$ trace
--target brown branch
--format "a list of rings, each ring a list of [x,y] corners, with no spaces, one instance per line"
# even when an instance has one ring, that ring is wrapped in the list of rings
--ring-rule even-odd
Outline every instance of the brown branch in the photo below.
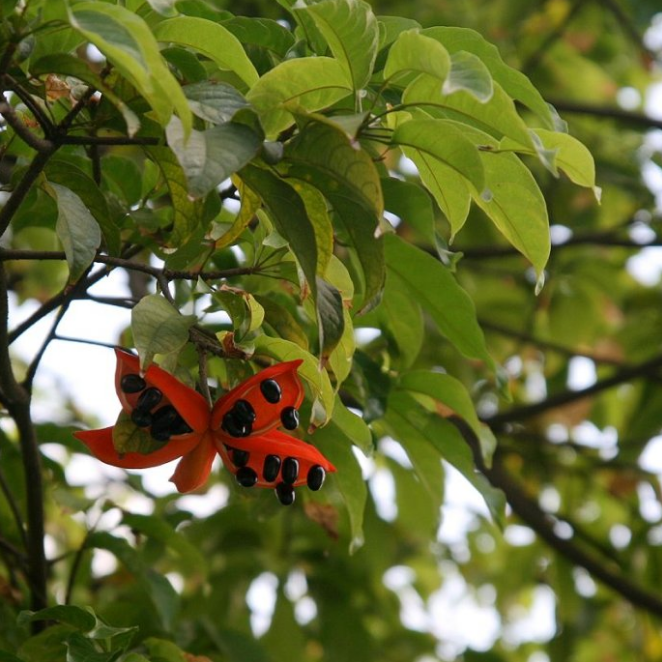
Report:
[[[27,542],[28,564],[27,576],[31,592],[31,609],[38,610],[47,607],[47,566],[44,547],[44,532],[43,488],[40,455],[35,430],[32,422],[30,408],[31,400],[29,392],[16,381],[9,354],[7,281],[4,264],[0,263],[0,385],[8,411],[17,426],[27,492]]]
[[[556,99],[547,99],[558,111],[566,113],[588,115],[601,118],[617,120],[645,130],[655,128],[662,129],[662,120],[650,117],[643,113],[639,112],[628,111],[620,108],[603,106],[587,103]]]
[[[495,430],[499,430],[507,423],[518,422],[591,396],[634,379],[651,376],[662,366],[662,354],[638,365],[623,367],[610,377],[599,380],[587,388],[571,391],[565,391],[549,397],[539,402],[512,408],[508,410],[485,419],[486,423]]]
[[[37,152],[50,153],[54,148],[53,143],[49,140],[40,137],[28,129],[26,125],[20,119],[11,105],[5,101],[0,101],[0,113],[4,118],[6,122],[25,143]]]
[[[535,498],[529,495],[509,472],[505,469],[501,455],[497,453],[493,459],[492,466],[488,468],[483,461],[480,449],[480,445],[473,432],[462,420],[452,416],[449,420],[456,425],[471,448],[476,466],[488,479],[492,485],[502,491],[514,513],[554,550],[573,564],[583,567],[594,577],[636,606],[662,617],[662,599],[655,594],[638,585],[622,574],[618,568],[613,569],[614,564],[605,565],[591,553],[577,544],[574,530],[572,538],[562,538],[555,531],[555,525],[558,520],[540,507]]]

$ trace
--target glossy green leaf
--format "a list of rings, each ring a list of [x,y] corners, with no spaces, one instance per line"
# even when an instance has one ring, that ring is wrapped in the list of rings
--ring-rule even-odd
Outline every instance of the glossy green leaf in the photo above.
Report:
[[[344,68],[337,60],[326,57],[308,57],[284,61],[262,76],[247,94],[247,99],[259,114],[268,138],[274,138],[282,131],[292,125],[294,120],[288,109],[294,110],[301,109],[312,112],[332,105],[352,92],[351,83],[348,82]]]
[[[435,78],[438,87],[447,79],[451,66],[451,59],[446,49],[437,41],[421,34],[418,29],[402,32],[390,48],[384,71],[384,78],[390,79],[402,72],[408,72],[425,73]]]
[[[369,4],[360,0],[323,0],[297,12],[306,11],[311,15],[318,29],[326,40],[333,55],[342,65],[355,90],[363,89],[369,82],[377,53],[379,33],[377,21]]]
[[[101,652],[93,641],[78,633],[74,633],[68,637],[65,643],[67,652],[66,657],[67,662],[114,662],[117,658],[117,654],[109,652]]]
[[[283,305],[275,301],[274,297],[255,294],[255,299],[262,307],[264,311],[264,324],[271,328],[277,336],[294,343],[298,345],[305,350],[309,350],[309,344],[308,339],[299,322],[292,313]]]
[[[509,96],[519,101],[531,110],[543,121],[546,128],[554,129],[554,122],[549,107],[538,90],[531,82],[525,74],[507,65],[503,60],[497,48],[476,31],[466,28],[450,26],[436,26],[422,30],[422,34],[437,40],[452,54],[462,51],[470,52],[479,57],[489,70],[494,80],[500,84]]]
[[[72,605],[58,605],[35,611],[23,611],[19,616],[19,623],[23,624],[41,621],[46,621],[53,620],[73,627],[84,632],[88,632],[92,630],[97,626],[98,622],[97,618],[94,613],[90,608],[84,608]]]
[[[435,221],[432,200],[426,191],[416,183],[404,181],[391,177],[381,179],[385,209],[419,232],[422,237],[433,246],[435,242],[435,233],[434,229]]]
[[[575,184],[593,189],[596,200],[600,201],[601,189],[596,186],[595,162],[589,150],[578,140],[569,134],[537,128],[534,133],[541,139],[544,149],[554,152],[554,162],[568,177]],[[512,149],[522,152],[521,146],[516,145],[508,139],[503,139],[499,144],[499,149]],[[526,150],[526,153],[533,154],[532,150]]]
[[[197,323],[197,317],[193,315],[182,315],[162,296],[154,294],[145,297],[132,309],[131,320],[131,326],[135,345],[141,359],[141,368],[146,369],[152,362],[155,354],[167,354],[178,351],[186,344],[190,327]]]
[[[317,272],[317,246],[315,232],[307,213],[305,205],[295,189],[284,180],[268,170],[247,165],[239,174],[243,181],[256,193],[260,196],[279,234],[288,242],[302,269],[314,299],[317,298],[316,276]]]
[[[67,53],[54,53],[31,64],[31,74],[35,76],[52,73],[63,74],[77,78],[103,94],[120,112],[125,122],[128,136],[133,137],[140,128],[141,124],[139,118],[119,96],[115,93],[111,87],[82,60]]]
[[[452,54],[450,72],[442,88],[443,94],[448,95],[461,90],[473,95],[479,102],[486,103],[491,99],[494,89],[492,76],[482,60],[472,53],[465,51],[457,51]]]
[[[183,89],[192,112],[198,117],[215,124],[220,124],[231,121],[237,112],[250,106],[244,97],[232,86],[218,81],[210,80],[205,80],[197,83],[186,85]]]
[[[334,286],[318,276],[317,281],[317,291],[318,295],[316,301],[320,350],[321,359],[327,358],[333,351],[342,338],[345,326],[343,301],[339,292]]]
[[[112,255],[117,255],[120,250],[120,233],[115,220],[111,218],[109,208],[104,195],[92,178],[87,175],[83,170],[72,164],[56,158],[50,161],[45,170],[48,181],[58,184],[69,189],[79,197],[84,205],[90,212],[99,225],[108,251]]]
[[[251,333],[260,327],[264,318],[264,309],[249,292],[224,285],[212,294],[212,300],[231,316],[236,340],[241,341],[246,335]]]
[[[175,7],[177,0],[146,0],[152,9],[161,15],[165,17],[171,17],[176,15],[177,11]]]
[[[340,492],[349,516],[351,536],[350,547],[350,553],[357,551],[364,543],[363,523],[365,507],[367,496],[367,486],[363,478],[361,467],[352,451],[353,441],[347,436],[345,428],[340,427],[333,418],[325,427],[316,431],[312,438],[314,443],[333,464],[336,468],[337,472],[329,476],[329,483],[336,486]]]
[[[255,157],[261,145],[261,138],[248,127],[243,124],[228,122],[203,131],[192,130],[187,139],[178,118],[173,117],[166,130],[169,145],[177,157],[187,178],[189,193],[196,198],[203,197],[245,165]]]
[[[512,100],[496,82],[493,86],[493,93],[488,101],[481,101],[467,91],[460,90],[450,94],[442,94],[436,79],[422,74],[405,91],[403,98],[404,102],[442,111],[445,117],[473,125],[497,137],[507,136],[525,146],[533,146],[527,126],[518,114]]]
[[[181,560],[182,570],[192,575],[206,575],[208,567],[207,561],[199,549],[161,517],[153,515],[144,515],[124,512],[122,522],[133,530],[140,532],[153,540],[158,541],[177,554]]]
[[[275,54],[280,58],[284,58],[295,43],[295,39],[293,33],[277,21],[265,18],[242,16],[236,16],[223,22],[223,26],[235,36],[242,43],[267,49]]]
[[[73,27],[98,48],[136,89],[143,95],[155,112],[161,125],[165,126],[171,118],[173,107],[177,112],[187,134],[191,128],[192,118],[184,95],[179,84],[170,72],[159,51],[158,44],[148,26],[138,15],[122,6],[96,2],[81,2],[70,8],[70,21]]]
[[[215,244],[217,249],[229,246],[239,238],[249,224],[254,218],[261,206],[262,202],[259,196],[248,187],[238,177],[234,177],[233,180],[239,194],[241,202],[241,207],[233,222],[221,236],[216,239]]]
[[[494,369],[494,363],[487,350],[483,333],[477,321],[473,302],[465,290],[461,288],[450,271],[432,256],[411,245],[394,235],[386,235],[385,240],[385,248],[389,278],[394,276],[404,282],[408,288],[412,297],[430,314],[440,330],[461,353],[470,358],[476,358],[484,361]],[[414,270],[411,265],[417,265]]]
[[[379,175],[369,155],[362,150],[356,149],[344,132],[333,125],[322,122],[309,122],[298,137],[286,149],[286,159],[293,164],[288,173],[314,186],[322,192],[330,203],[335,213],[334,220],[340,223],[347,234],[363,271],[364,283],[362,310],[367,310],[378,302],[383,287],[384,275],[383,249],[381,239],[375,236],[383,209],[383,202]]]
[[[349,375],[352,369],[353,358],[356,347],[356,342],[352,317],[349,310],[343,306],[344,329],[340,338],[329,357],[328,369],[332,372],[336,383],[337,390]]]
[[[202,204],[200,200],[193,201],[188,194],[188,185],[185,174],[173,151],[164,147],[150,147],[147,151],[159,168],[168,188],[171,204],[173,208],[174,218],[173,231],[171,239],[171,243],[176,246],[182,246],[198,231],[202,216]]]
[[[167,640],[154,637],[150,637],[145,640],[145,645],[149,652],[151,659],[166,662],[188,662],[184,653],[175,643]]]
[[[101,232],[98,224],[79,196],[67,187],[49,181],[46,185],[46,190],[54,199],[57,205],[58,215],[56,226],[56,233],[64,249],[69,269],[69,282],[72,283],[78,280],[92,263],[101,242]]]
[[[485,460],[489,463],[492,454],[496,446],[496,441],[489,428],[479,421],[473,402],[463,383],[446,373],[417,370],[402,375],[398,383],[399,387],[408,391],[422,394],[442,404],[448,411],[444,412],[444,416],[456,415],[462,418],[471,428],[481,442],[481,446],[485,449]]]
[[[480,152],[485,171],[487,195],[481,194],[475,189],[472,194],[475,202],[487,215],[507,240],[531,262],[540,278],[549,257],[551,246],[548,215],[545,201],[538,185],[530,171],[514,153],[498,153],[498,142],[483,132],[467,127],[465,132],[477,145],[481,145],[485,148]]]
[[[245,52],[241,44],[233,34],[221,25],[212,21],[202,18],[186,16],[181,16],[159,23],[154,30],[154,35],[159,41],[179,44],[191,48],[209,58],[221,69],[232,71],[238,75],[249,87],[255,84],[259,77],[255,68]]]
[[[372,455],[374,448],[374,444],[371,431],[361,416],[349,410],[343,403],[340,396],[336,396],[333,420],[335,425],[342,430],[344,435],[367,456]]]

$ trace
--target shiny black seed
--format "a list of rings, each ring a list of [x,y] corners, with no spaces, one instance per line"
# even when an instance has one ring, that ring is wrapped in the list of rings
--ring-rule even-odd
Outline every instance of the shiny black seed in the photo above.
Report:
[[[139,397],[136,404],[136,408],[145,411],[149,411],[159,404],[162,399],[162,392],[158,389],[154,387],[150,387],[143,391]]]
[[[251,434],[252,430],[251,426],[238,421],[234,415],[233,411],[229,411],[224,415],[221,428],[231,436],[236,437],[245,437]]]
[[[232,411],[236,421],[242,424],[250,425],[256,420],[256,414],[252,406],[248,401],[241,399],[234,404]]]
[[[237,472],[235,476],[236,480],[238,484],[244,487],[253,487],[256,483],[258,479],[256,472],[252,469],[248,467],[241,467]]]
[[[289,430],[293,430],[297,428],[299,424],[299,414],[297,410],[293,407],[287,407],[282,410],[281,415],[281,421],[284,427]]]
[[[282,392],[281,388],[275,380],[271,379],[265,379],[260,384],[260,391],[267,402],[274,404],[278,403],[281,400]]]
[[[287,457],[283,462],[282,470],[281,474],[283,482],[290,485],[296,482],[299,474],[299,461],[292,457]]]
[[[192,429],[184,420],[178,413],[177,417],[171,426],[171,434],[174,436],[180,435],[187,434],[193,431]]]
[[[262,476],[266,482],[271,482],[275,481],[280,470],[281,462],[281,458],[276,455],[267,455],[264,460]]]
[[[251,454],[247,451],[238,449],[233,449],[231,453],[231,457],[233,464],[237,467],[244,467],[248,462]]]
[[[172,405],[166,405],[153,412],[152,419],[151,435],[154,440],[162,442],[168,441],[173,434],[173,425],[181,419],[178,413]]]
[[[323,467],[319,465],[315,465],[308,470],[307,479],[307,484],[309,488],[313,491],[318,491],[322,486],[324,482],[326,473]]]
[[[160,429],[154,430],[153,427],[150,431],[150,436],[151,434],[152,439],[158,442],[164,443],[170,440],[171,434],[168,429]]]
[[[123,392],[129,394],[138,393],[146,388],[146,383],[144,379],[137,374],[126,374],[121,378],[120,387]]]
[[[275,492],[278,499],[282,505],[288,506],[293,504],[295,500],[295,495],[294,488],[290,485],[284,483],[280,483],[275,487]]]
[[[141,409],[134,409],[131,413],[131,419],[136,426],[141,427],[149,427],[152,423],[152,415],[149,411],[145,411]]]

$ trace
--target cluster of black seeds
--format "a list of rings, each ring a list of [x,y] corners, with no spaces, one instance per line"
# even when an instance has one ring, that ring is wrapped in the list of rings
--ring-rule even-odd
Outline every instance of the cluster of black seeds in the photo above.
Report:
[[[293,485],[298,480],[300,471],[299,461],[293,457],[287,457],[283,459],[279,456],[274,454],[265,456],[261,473],[263,481],[271,483],[276,481],[280,474],[280,481],[275,488],[275,492],[280,502],[284,505],[291,505],[295,498]],[[244,487],[253,487],[258,481],[258,473],[252,468],[247,466],[250,458],[250,452],[245,450],[227,447],[231,461],[237,469],[235,476],[238,484]],[[308,487],[315,492],[322,487],[326,473],[322,465],[314,465],[309,469],[306,477]]]
[[[140,393],[135,407],[131,413],[131,419],[136,426],[143,428],[150,428],[150,435],[156,441],[163,443],[167,442],[171,436],[176,436],[192,432],[192,430],[173,406],[169,404],[157,408],[163,398],[162,392],[154,387],[148,387],[146,382],[139,374],[126,374],[121,378],[120,385],[122,392],[129,394]]]

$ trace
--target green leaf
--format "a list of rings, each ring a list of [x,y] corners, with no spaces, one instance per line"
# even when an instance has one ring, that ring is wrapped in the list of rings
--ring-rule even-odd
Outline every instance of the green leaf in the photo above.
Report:
[[[31,623],[36,621],[53,620],[69,625],[84,632],[88,632],[92,630],[97,626],[98,622],[97,618],[91,608],[83,608],[72,605],[59,605],[36,611],[24,611],[20,613],[18,621],[21,624]]]
[[[258,194],[254,192],[238,177],[234,177],[233,180],[239,194],[241,202],[241,207],[231,226],[216,240],[215,245],[218,250],[234,243],[241,235],[260,209],[262,202]]]
[[[247,99],[259,114],[267,137],[274,138],[282,131],[292,125],[294,120],[288,109],[295,110],[316,111],[327,107],[350,94],[352,90],[344,69],[337,60],[326,57],[307,57],[284,61],[262,76],[247,94]]]
[[[429,456],[429,449],[433,450],[462,473],[484,498],[492,516],[497,523],[503,522],[505,503],[505,498],[502,492],[493,488],[482,474],[476,471],[470,449],[456,427],[441,417],[426,410],[406,391],[394,390],[389,398],[387,417],[389,423],[395,427],[398,439],[408,453],[414,467],[424,483],[429,483],[429,492],[434,496],[436,487],[434,481],[435,474],[428,476],[428,464],[434,462]],[[424,450],[424,445],[430,447]]]
[[[282,179],[268,170],[247,165],[239,174],[243,181],[256,193],[261,197],[279,234],[288,242],[304,273],[314,299],[317,300],[317,286],[316,282],[317,266],[317,247],[315,231],[308,217],[305,205],[295,189]]]
[[[304,11],[311,15],[317,28],[326,40],[333,55],[341,63],[356,91],[366,87],[370,79],[378,48],[379,32],[377,21],[369,4],[360,0],[322,0],[303,9],[296,9],[297,14]]]
[[[117,453],[121,455],[129,452],[145,454],[151,453],[163,447],[163,443],[156,440],[152,437],[148,430],[137,426],[131,419],[130,415],[122,410],[119,414],[115,424],[112,430],[112,436],[113,446]]]
[[[299,374],[310,386],[314,400],[313,405],[313,413],[311,419],[311,426],[318,427],[326,424],[333,412],[335,393],[331,385],[328,374],[325,369],[320,368],[318,360],[311,354],[294,343],[280,338],[275,338],[261,334],[255,341],[255,354],[268,356],[281,362],[299,359],[304,361],[298,369]]]
[[[102,93],[120,112],[126,125],[128,137],[132,137],[138,132],[141,124],[139,118],[99,75],[92,71],[84,60],[67,53],[54,53],[41,58],[30,66],[30,71],[33,76],[43,75],[51,73],[64,74],[77,78]]]
[[[390,49],[384,70],[384,78],[389,79],[403,72],[410,72],[425,73],[435,78],[436,84],[440,87],[447,77],[451,67],[451,59],[446,49],[438,42],[421,34],[418,29],[402,32]]]
[[[101,228],[108,252],[113,255],[118,255],[120,250],[120,234],[116,222],[111,217],[106,199],[94,180],[81,169],[70,163],[53,158],[47,165],[45,170],[48,181],[58,184],[69,189],[79,196],[84,205],[90,212]]]
[[[334,417],[325,428],[317,430],[313,438],[315,444],[336,468],[337,472],[329,475],[329,482],[337,487],[342,497],[349,516],[351,536],[350,547],[350,554],[356,551],[364,544],[363,524],[364,514],[367,497],[367,487],[363,477],[361,468],[352,451],[353,440],[346,434],[345,429],[339,426]]]
[[[46,191],[56,201],[58,212],[56,227],[56,233],[63,246],[69,268],[69,283],[76,282],[93,262],[101,242],[101,232],[98,224],[79,196],[67,187],[49,181],[44,187]]]
[[[447,374],[422,370],[417,370],[403,374],[398,381],[398,386],[405,390],[422,394],[445,406],[449,411],[443,413],[444,417],[455,414],[463,419],[471,428],[487,451],[485,459],[488,465],[496,445],[496,440],[488,427],[479,421],[473,402],[464,385],[458,380]]]
[[[67,651],[67,662],[114,662],[117,658],[117,654],[109,652],[100,652],[95,643],[95,642],[78,633],[74,633],[66,640],[65,644]]]
[[[344,317],[344,308],[342,298],[338,290],[332,285],[318,276],[317,281],[317,297],[316,302],[320,348],[320,355],[322,359],[328,358],[340,341],[343,335],[345,326]]]
[[[88,547],[104,549],[112,553],[138,581],[142,588],[149,596],[152,602],[164,628],[170,630],[173,620],[179,608],[179,597],[167,579],[150,567],[146,566],[137,550],[132,547],[126,540],[114,536],[107,532],[96,531],[88,536]]]
[[[184,652],[174,643],[166,640],[150,637],[144,641],[152,660],[162,662],[186,662],[186,658]]]
[[[250,88],[258,81],[259,76],[238,39],[229,31],[221,25],[203,18],[183,16],[161,22],[155,27],[154,34],[157,39],[162,42],[170,42],[189,47],[212,60],[221,69],[235,72]]]
[[[354,413],[347,408],[342,401],[339,395],[337,395],[334,410],[333,422],[341,430],[345,436],[367,456],[372,455],[374,450],[374,444],[371,431],[367,424],[362,417]]]
[[[274,53],[281,59],[285,58],[295,42],[293,33],[277,21],[265,18],[241,16],[237,16],[223,22],[223,26],[233,34],[241,43],[264,48]]]
[[[168,188],[170,200],[174,214],[174,227],[170,242],[176,246],[182,246],[192,237],[198,233],[202,216],[202,200],[191,200],[188,194],[188,186],[185,174],[174,153],[167,147],[148,147],[147,151],[160,170]]]
[[[143,95],[155,112],[161,125],[166,126],[175,108],[187,134],[191,130],[192,117],[185,97],[179,84],[170,72],[160,53],[158,45],[150,29],[140,16],[122,6],[96,2],[81,2],[70,8],[69,12],[71,25],[100,50],[131,84]]]
[[[392,140],[402,148],[404,154],[415,163],[423,183],[433,196],[450,223],[453,237],[458,232],[468,217],[471,199],[467,181],[472,181],[482,189],[484,178],[483,166],[477,149],[463,134],[462,130],[454,127],[447,131],[450,123],[437,119],[413,120],[400,124],[394,133]]]
[[[264,296],[255,294],[255,299],[264,308],[264,323],[273,329],[276,335],[283,339],[287,340],[296,344],[305,350],[309,350],[309,344],[308,339],[300,324],[291,312],[284,306],[279,303],[271,296]]]
[[[395,145],[405,148],[415,162],[429,163],[430,159],[437,161],[451,169],[469,181],[477,190],[482,191],[484,184],[484,171],[476,145],[464,136],[462,129],[457,124],[437,119],[420,119],[401,123],[393,133],[392,140]]]
[[[496,82],[493,86],[493,93],[489,100],[482,102],[469,92],[462,90],[449,94],[443,94],[436,80],[430,76],[422,75],[409,85],[403,96],[403,101],[408,104],[432,107],[441,110],[445,117],[475,126],[497,137],[507,136],[526,146],[533,146],[532,140],[526,125],[517,112],[512,100]]]
[[[404,222],[416,230],[431,245],[435,245],[435,221],[432,200],[426,191],[415,183],[400,180],[393,177],[386,177],[381,180],[385,209],[398,217]]]
[[[548,215],[545,200],[531,172],[526,168],[515,154],[498,152],[498,142],[490,136],[476,129],[466,127],[465,134],[484,148],[480,153],[484,168],[488,195],[480,195],[476,189],[472,193],[474,201],[487,215],[504,237],[531,262],[540,278],[549,257],[551,246]]]
[[[138,531],[152,539],[158,541],[171,550],[177,553],[181,560],[181,566],[183,570],[191,575],[207,575],[207,561],[199,549],[185,537],[171,526],[161,516],[136,514],[124,512],[122,522],[133,530]]]
[[[212,293],[212,300],[220,305],[230,316],[232,320],[236,340],[240,342],[247,335],[258,329],[262,324],[264,317],[264,309],[249,292],[223,285],[219,289]]]
[[[168,143],[180,162],[188,181],[188,190],[193,197],[200,198],[212,191],[222,182],[253,159],[261,145],[261,139],[247,125],[231,122],[227,122],[204,131],[192,130],[187,140],[184,134],[183,128],[179,119],[173,116],[166,130]]]
[[[462,289],[448,269],[432,256],[407,243],[395,235],[386,235],[385,240],[385,248],[389,279],[394,276],[402,280],[408,288],[412,297],[430,314],[440,330],[455,346],[464,355],[469,358],[476,358],[484,361],[494,370],[494,363],[487,350],[483,333],[477,321],[473,302],[464,289]]]
[[[0,662],[26,662],[23,659],[16,656],[9,652],[0,649]]]
[[[540,139],[545,150],[550,150],[554,152],[554,162],[560,169],[564,171],[571,181],[580,186],[591,188],[597,200],[600,201],[601,189],[596,186],[595,175],[595,162],[589,150],[578,140],[568,134],[536,128],[535,133]],[[506,138],[499,143],[499,149],[510,149],[531,154],[536,154],[531,150],[522,150],[522,148]]]
[[[232,86],[218,81],[210,80],[206,80],[183,87],[183,91],[187,98],[191,109],[194,114],[204,120],[217,124],[222,124],[233,119],[237,112],[251,106],[244,97]]]
[[[462,90],[474,96],[479,102],[486,103],[491,99],[494,89],[492,76],[482,60],[472,53],[465,51],[457,51],[451,55],[451,67],[449,75],[442,88],[443,94],[448,95]]]
[[[197,317],[193,315],[182,315],[174,308],[162,296],[154,294],[143,297],[139,303],[133,308],[131,318],[131,326],[135,345],[141,360],[141,368],[146,369],[152,362],[155,354],[166,354],[180,350],[187,343],[189,330],[197,321]]]
[[[332,206],[337,221],[342,225],[354,250],[356,258],[361,264],[364,280],[362,311],[366,311],[378,302],[383,286],[384,274],[383,248],[381,239],[375,236],[383,210],[383,203],[380,179],[374,164],[369,155],[355,146],[339,128],[331,124],[312,121],[305,125],[300,134],[286,149],[286,157],[292,164],[288,174],[313,185],[323,193]]]
[[[474,54],[482,61],[489,70],[494,80],[500,84],[509,96],[519,101],[530,109],[543,121],[546,128],[554,129],[554,121],[548,105],[536,88],[524,74],[504,63],[496,46],[488,42],[477,32],[467,28],[444,26],[437,26],[422,30],[422,34],[439,41],[452,54],[462,51],[466,51]]]

